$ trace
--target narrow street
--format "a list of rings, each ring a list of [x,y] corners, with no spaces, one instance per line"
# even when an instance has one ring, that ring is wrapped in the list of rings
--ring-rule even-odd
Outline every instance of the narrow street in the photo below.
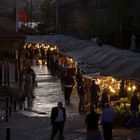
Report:
[[[46,65],[39,65],[37,66],[32,66],[35,71],[37,75],[37,79],[38,87],[36,87],[34,91],[34,96],[35,94],[36,98],[34,98],[30,109],[24,110],[17,110],[17,112],[12,112],[12,114],[8,122],[3,121],[5,120],[0,120],[0,140],[7,140],[6,137],[6,132],[7,128],[10,128],[10,140],[48,140],[50,139],[51,131],[52,128],[50,122],[50,116],[51,108],[55,106],[56,106],[58,101],[63,101],[64,105],[66,108],[67,118],[64,131],[65,140],[86,140],[86,130],[85,117],[86,113],[79,114],[78,109],[78,104],[79,100],[77,94],[76,89],[73,89],[73,92],[71,98],[71,105],[69,106],[65,106],[63,91],[62,93],[61,88],[60,79],[56,76],[51,74],[48,69]],[[113,130],[113,139],[111,140],[139,140],[140,136],[139,131],[139,129],[116,128],[115,128]],[[103,137],[103,135],[101,125],[99,125],[100,130]],[[54,140],[58,139],[56,135],[56,137]]]
[[[71,98],[71,105],[69,106],[65,106],[64,97],[63,91],[61,89],[61,85],[59,77],[51,74],[46,65],[36,65],[32,67],[34,70],[36,74],[36,80],[38,85],[34,90],[34,94],[36,98],[33,99],[32,103],[30,108],[27,108],[26,104],[25,106],[27,109],[20,110],[17,104],[17,112],[13,113],[9,119],[8,123],[5,123],[4,120],[0,122],[0,140],[5,140],[6,134],[6,128],[10,128],[11,132],[11,140],[49,140],[50,138],[51,130],[50,119],[50,115],[52,107],[57,106],[58,101],[63,101],[63,103],[66,109],[67,119],[65,126],[64,134],[66,138],[64,139],[69,140],[85,140],[85,122],[80,120],[84,120],[84,113],[83,115],[79,115],[78,108],[78,99],[79,101],[76,90],[74,87],[73,92]],[[57,140],[57,136],[56,139]]]
[[[63,92],[61,89],[61,85],[59,77],[55,75],[52,75],[49,70],[48,70],[46,65],[39,65],[31,67],[35,70],[37,78],[36,76],[38,87],[36,87],[34,91],[34,95],[37,97],[33,99],[32,106],[30,111],[20,111],[23,113],[28,116],[50,116],[50,114],[51,108],[57,105],[58,101],[63,101],[65,107],[64,96]],[[77,94],[76,89],[73,89],[73,93],[71,99],[71,106],[66,106],[67,111],[67,115],[68,117],[71,116],[78,115],[78,99],[79,101]]]

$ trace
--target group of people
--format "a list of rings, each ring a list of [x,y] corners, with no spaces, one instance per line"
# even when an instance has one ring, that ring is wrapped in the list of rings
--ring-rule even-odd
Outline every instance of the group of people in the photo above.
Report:
[[[112,132],[113,126],[115,122],[116,114],[115,110],[112,108],[111,103],[109,99],[107,91],[104,91],[103,95],[102,93],[102,98],[104,98],[102,102],[102,112],[100,115],[97,111],[96,104],[97,103],[96,100],[93,101],[90,107],[90,111],[85,117],[85,122],[87,126],[87,135],[86,140],[102,140],[102,136],[100,131],[99,128],[99,124],[101,124],[103,133],[104,140],[112,140]],[[59,139],[62,140],[63,140],[64,137],[63,136],[64,125],[66,120],[66,110],[64,106],[63,108],[63,104],[62,102],[58,102],[58,106],[53,108],[52,107],[51,116],[52,132],[51,136],[51,140],[53,140],[56,134],[59,132]],[[136,127],[138,127],[140,126],[137,114],[139,110],[139,106],[140,102],[137,93],[137,91],[135,91],[131,98],[130,105],[131,115],[129,119],[126,124],[127,127],[131,126],[134,123]],[[95,83],[92,84],[97,88],[95,88],[97,92],[99,90],[97,86],[94,85]],[[77,90],[82,90],[80,86],[82,85],[79,85],[79,89]],[[81,92],[83,91],[78,91]],[[82,97],[82,92],[81,95]],[[81,102],[80,103],[81,105]]]
[[[34,90],[35,86],[37,86],[36,79],[36,75],[33,69],[34,68],[28,67],[24,69],[23,70],[23,74],[21,86],[20,100],[21,100],[20,108],[22,109],[24,105],[24,109],[25,107],[25,101],[27,97],[27,107],[28,109],[30,105],[30,101],[34,98],[35,98],[33,90]]]
[[[94,106],[91,106],[90,109],[90,113],[86,115],[85,121],[87,125],[87,140],[102,140],[102,137],[100,132],[99,129],[98,124],[99,126],[99,119],[100,121],[102,126],[104,137],[105,140],[111,140],[112,138],[112,133],[113,125],[115,120],[116,114],[114,110],[112,109],[110,104],[108,102],[105,106],[105,108],[102,113],[101,115],[101,119],[98,118],[100,118],[100,114],[99,114],[95,111]]]
[[[100,89],[99,85],[96,84],[94,79],[93,81],[92,79],[92,83],[90,87],[90,93],[91,105],[95,106],[97,108],[98,107],[99,99],[99,93],[101,92]],[[110,101],[110,99],[109,94],[107,89],[105,89],[102,91],[101,98],[101,107],[103,111],[107,102],[108,104]]]
[[[95,110],[94,106],[92,106],[90,107],[90,111],[85,117],[85,122],[87,125],[87,136],[86,140],[102,140],[102,138],[101,134],[99,130],[99,119],[101,122],[103,130],[104,138],[106,140],[111,140],[112,138],[112,131],[113,125],[115,118],[116,115],[114,110],[111,107],[109,103],[108,104],[107,102],[106,107],[103,111],[101,116],[101,120],[100,120],[100,116]],[[63,108],[63,104],[60,100],[60,102],[58,102],[58,106],[57,107],[53,107],[51,111],[51,120],[52,128],[51,139],[49,140],[53,140],[57,133],[59,132],[59,140],[63,140],[64,138],[63,134],[65,121],[66,121],[66,110],[64,106]]]
[[[85,112],[86,108],[85,110],[85,96],[86,94],[84,82],[83,83],[82,77],[79,76],[79,78],[77,78],[77,91],[79,98],[79,112]],[[99,87],[95,82],[95,80],[93,80],[92,79],[91,84],[89,88],[90,93],[89,96],[90,100],[89,101],[91,106],[95,106],[93,107],[98,108],[99,106],[98,107],[99,99],[99,93],[101,92]],[[100,103],[100,107],[102,108],[102,111],[105,107],[105,104],[110,102],[110,98],[107,90],[105,89],[106,90],[102,91]]]

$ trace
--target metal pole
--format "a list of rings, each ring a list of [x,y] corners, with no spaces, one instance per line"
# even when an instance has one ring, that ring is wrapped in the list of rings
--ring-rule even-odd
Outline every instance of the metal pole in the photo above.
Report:
[[[11,116],[11,112],[12,108],[13,107],[9,106],[9,116]]]
[[[8,122],[8,108],[6,108],[5,113],[5,122]]]
[[[56,12],[55,10],[56,14],[55,12],[56,16],[56,18],[55,16],[56,20],[56,33],[58,30],[58,5],[57,0],[55,2]]]
[[[6,140],[10,140],[10,128],[6,128]]]
[[[16,112],[16,99],[14,97],[14,112]]]
[[[8,97],[6,97],[6,103],[5,116],[5,122],[8,122]]]
[[[9,105],[8,104],[8,97],[6,97],[6,107],[7,109]]]

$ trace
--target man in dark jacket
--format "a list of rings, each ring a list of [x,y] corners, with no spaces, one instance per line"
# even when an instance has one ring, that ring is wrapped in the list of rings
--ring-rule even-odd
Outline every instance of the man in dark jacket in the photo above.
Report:
[[[99,85],[96,84],[94,79],[92,82],[92,85],[90,87],[90,91],[91,97],[90,95],[91,99],[91,105],[96,107],[97,109],[98,100],[98,96],[99,98],[98,94],[100,91]]]
[[[64,124],[66,120],[66,112],[64,106],[63,108],[63,103],[62,102],[58,102],[58,106],[57,107],[53,107],[51,113],[51,119],[52,129],[51,140],[53,140],[53,139],[59,130],[59,140],[62,140],[63,138],[63,134]]]
[[[71,75],[68,71],[64,77],[64,96],[66,105],[70,105],[70,99],[72,92],[72,91],[74,84],[74,79],[72,75]]]
[[[85,121],[87,125],[87,139],[85,140],[102,140],[102,138],[98,127],[99,119],[99,114],[94,111],[94,106],[91,106],[90,109],[90,113],[86,115]]]

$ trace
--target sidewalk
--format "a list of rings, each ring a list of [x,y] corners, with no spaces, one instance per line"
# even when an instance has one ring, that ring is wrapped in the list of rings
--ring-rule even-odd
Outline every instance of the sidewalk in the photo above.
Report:
[[[7,123],[1,120],[0,123],[0,140],[5,140],[6,132],[6,128],[10,128],[11,132],[11,139],[9,140],[49,140],[51,132],[51,128],[50,121],[49,117],[28,117],[21,114],[19,110],[18,112],[13,112],[11,117],[9,118],[9,122]],[[65,134],[65,140],[86,140],[86,127],[84,121],[85,116],[84,114],[82,115],[78,115],[68,118],[65,125],[64,136]],[[113,140],[140,140],[140,135],[139,130],[129,130],[125,128],[114,128],[113,131]],[[100,129],[101,131],[101,126]]]
[[[18,107],[16,112],[13,112],[13,110],[8,122],[5,122],[5,120],[0,120],[0,140],[6,140],[6,128],[10,128],[11,132],[11,139],[9,140],[49,140],[50,138],[51,131],[50,118],[50,113],[52,106],[56,105],[58,100],[63,100],[63,93],[61,90],[60,84],[60,80],[56,77],[51,77],[51,75],[47,75],[46,68],[42,69],[45,70],[46,77],[39,74],[42,74],[42,70],[39,69],[38,71],[39,78],[38,76],[39,87],[35,89],[35,95],[36,97],[33,102],[34,106],[31,111],[23,110],[18,110]],[[67,119],[65,124],[65,128],[64,132],[65,140],[86,140],[86,132],[85,115],[87,114],[79,114],[78,111],[78,105],[79,99],[75,89],[75,90],[72,95],[71,99],[72,105],[70,106],[66,106],[67,115]],[[113,139],[111,140],[140,140],[140,135],[139,130],[123,128],[114,128],[113,131]],[[12,88],[11,92],[16,93]],[[102,130],[100,125],[101,134]],[[38,69],[37,66],[36,69]]]

